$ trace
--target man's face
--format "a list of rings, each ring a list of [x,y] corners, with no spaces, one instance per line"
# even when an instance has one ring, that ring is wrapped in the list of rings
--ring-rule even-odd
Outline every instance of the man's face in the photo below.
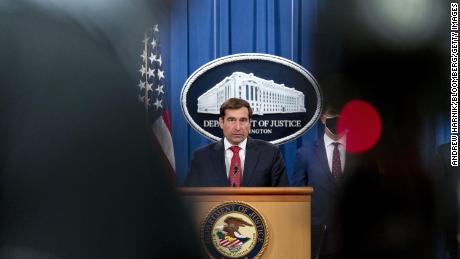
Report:
[[[220,117],[219,122],[220,127],[223,131],[224,135],[231,144],[237,145],[246,139],[249,133],[250,126],[249,115],[249,110],[245,107],[237,109],[226,109],[224,118]]]

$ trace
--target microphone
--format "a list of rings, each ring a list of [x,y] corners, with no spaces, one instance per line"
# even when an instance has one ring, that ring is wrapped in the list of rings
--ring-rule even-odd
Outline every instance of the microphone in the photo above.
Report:
[[[236,178],[238,171],[238,163],[235,163],[234,167],[233,168],[233,177],[232,175],[233,183],[233,187],[236,187]]]

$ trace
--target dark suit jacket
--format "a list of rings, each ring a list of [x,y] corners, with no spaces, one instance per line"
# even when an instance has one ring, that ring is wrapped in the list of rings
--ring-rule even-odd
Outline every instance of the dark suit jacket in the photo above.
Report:
[[[246,149],[246,153],[243,171],[243,177],[241,186],[252,187],[275,186],[288,186],[288,180],[285,165],[279,149],[274,145],[264,141],[248,138]],[[223,140],[216,142],[199,149],[194,152],[185,183],[186,186],[202,187],[211,186],[229,186],[229,181],[227,175],[225,164],[225,153]]]
[[[335,206],[337,199],[338,186],[329,168],[323,136],[321,138],[315,141],[305,143],[302,147],[297,150],[296,156],[295,169],[292,181],[292,186],[309,186],[313,187],[311,216],[312,230],[312,247],[313,257],[316,252],[321,234],[321,230],[322,226],[327,225],[327,235],[325,235],[322,248],[321,247],[322,254],[328,254],[335,251],[338,236],[336,232],[335,221],[334,217]],[[346,161],[345,168],[349,167]],[[345,176],[346,170],[343,171]]]
[[[322,225],[330,223],[331,209],[331,202],[336,199],[337,185],[328,165],[327,157],[323,137],[315,141],[305,143],[302,147],[297,150],[296,155],[295,169],[292,181],[292,186],[310,186],[314,188],[314,193],[312,196],[312,225]],[[346,167],[348,166],[346,162]]]
[[[338,256],[341,251],[341,239],[342,233],[340,232],[342,220],[341,215],[343,208],[348,208],[343,199],[343,194],[354,190],[350,186],[350,180],[356,181],[356,177],[367,179],[369,178],[365,176],[371,176],[372,182],[375,178],[378,184],[378,176],[373,173],[378,171],[376,163],[367,156],[346,154],[345,167],[343,171],[343,180],[341,184],[337,184],[329,168],[323,135],[317,140],[304,143],[302,147],[297,150],[296,156],[295,169],[292,181],[292,186],[310,186],[314,188],[312,196],[311,212],[312,236],[312,251],[314,256],[316,250],[319,248],[318,244],[321,234],[321,227],[327,225],[326,235],[324,237],[321,252],[322,255],[333,255]],[[378,186],[377,183],[371,186]]]

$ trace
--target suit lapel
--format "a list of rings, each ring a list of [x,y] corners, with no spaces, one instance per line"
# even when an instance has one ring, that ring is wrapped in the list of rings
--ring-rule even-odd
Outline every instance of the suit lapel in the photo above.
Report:
[[[218,184],[220,186],[228,186],[229,184],[226,171],[225,162],[225,152],[224,147],[223,140],[219,140],[221,141],[216,142],[214,146],[214,152],[212,153],[212,157],[210,163],[212,163],[215,171],[215,174],[217,174]]]
[[[252,139],[248,137],[248,140],[246,146],[246,152],[244,164],[242,186],[249,186],[250,181],[254,174],[255,169],[257,164],[260,153],[257,147],[254,143]]]

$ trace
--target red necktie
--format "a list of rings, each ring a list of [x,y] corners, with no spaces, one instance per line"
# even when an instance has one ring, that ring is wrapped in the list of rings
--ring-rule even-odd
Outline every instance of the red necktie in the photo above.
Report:
[[[336,142],[331,143],[334,145],[332,161],[332,174],[336,180],[336,181],[340,181],[342,176],[341,162],[340,155],[338,148],[338,145],[341,143]]]
[[[239,154],[240,147],[238,146],[234,146],[230,147],[230,149],[233,153],[233,154],[230,165],[229,174],[229,178],[230,186],[233,187],[240,187],[241,175],[241,164]]]

